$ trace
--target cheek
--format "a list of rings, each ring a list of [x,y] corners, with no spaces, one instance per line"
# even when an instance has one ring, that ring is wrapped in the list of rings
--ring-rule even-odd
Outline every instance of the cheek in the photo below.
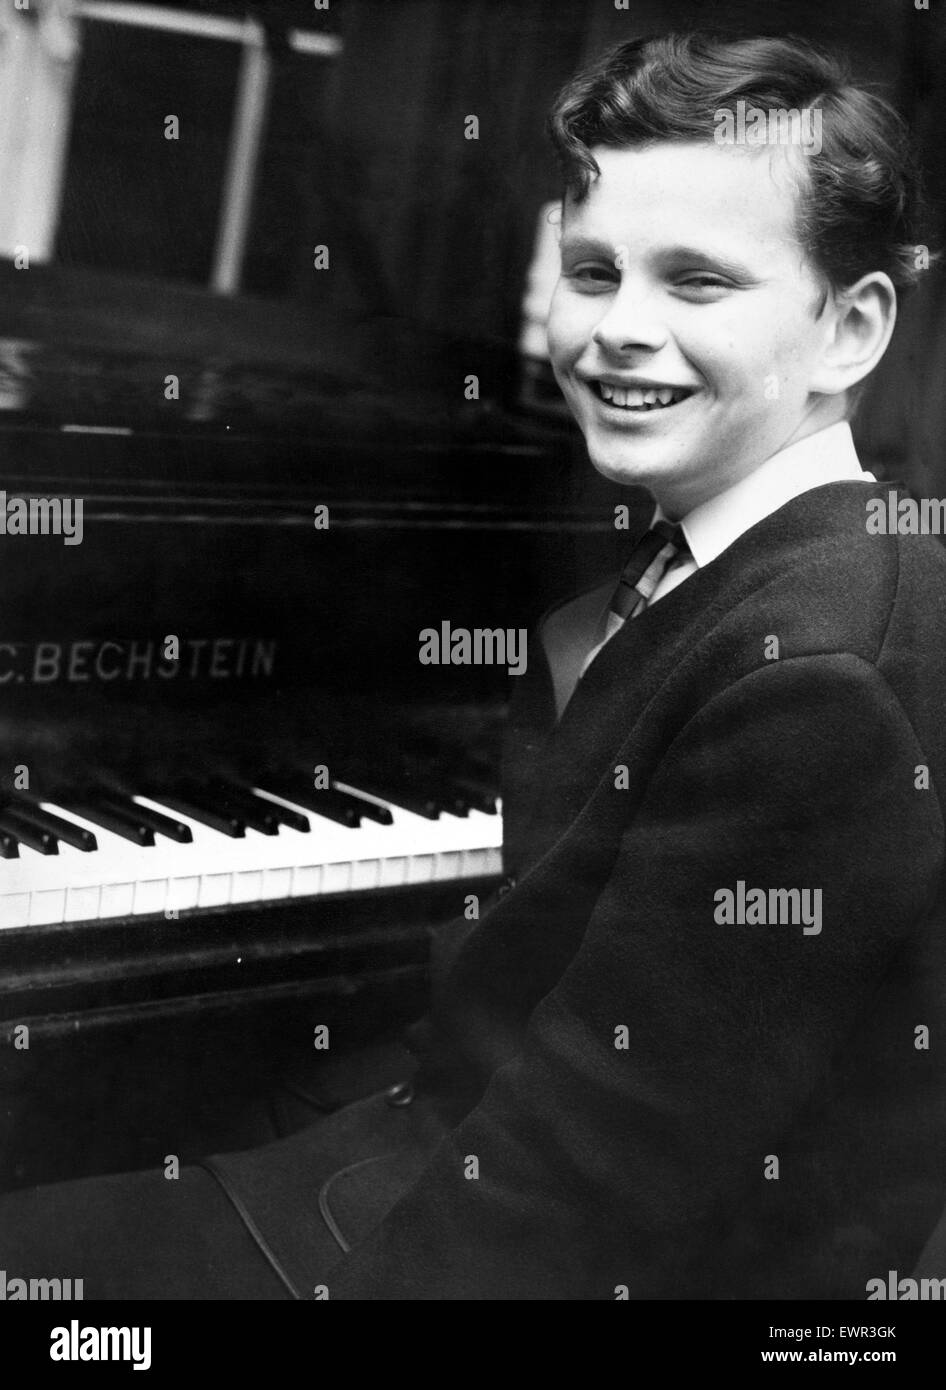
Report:
[[[776,371],[786,379],[797,377],[811,360],[814,349],[815,326],[811,318],[788,300],[787,295],[770,303],[765,313],[748,326],[760,362],[768,362],[768,372]]]
[[[550,354],[553,362],[565,363],[576,358],[586,345],[594,329],[598,317],[594,310],[593,301],[589,299],[579,299],[558,289],[553,296],[550,307],[547,334]]]
[[[750,317],[728,305],[691,307],[688,312],[678,312],[666,316],[667,336],[675,351],[697,371],[711,391],[721,395],[743,390],[748,377],[759,370],[767,352],[766,335],[755,315]]]
[[[805,358],[797,323],[773,304],[765,308],[757,307],[737,313],[731,312],[705,316],[681,330],[678,340],[682,351],[698,368],[706,381],[723,397],[736,396],[747,404],[755,400],[774,376],[782,384],[796,377]]]
[[[547,323],[547,336],[550,353],[553,358],[561,352],[567,320],[562,301],[560,288],[556,288],[552,296],[549,307]]]

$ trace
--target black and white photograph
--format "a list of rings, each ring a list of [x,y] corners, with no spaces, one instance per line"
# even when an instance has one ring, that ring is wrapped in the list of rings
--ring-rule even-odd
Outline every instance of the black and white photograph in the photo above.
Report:
[[[323,1336],[345,1302],[610,1302],[634,1357],[718,1320],[746,1364],[901,1362],[946,1295],[946,32],[935,0],[0,0],[0,1303],[30,1304],[32,1364],[124,1362],[137,1371],[188,1366],[161,1319],[278,1317],[233,1303],[316,1302]],[[314,1312],[278,1323],[311,1337]]]

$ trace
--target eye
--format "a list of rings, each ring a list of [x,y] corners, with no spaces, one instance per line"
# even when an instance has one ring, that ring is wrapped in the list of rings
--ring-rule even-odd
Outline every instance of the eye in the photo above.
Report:
[[[565,277],[575,284],[579,289],[594,291],[618,283],[620,277],[615,267],[606,263],[593,263],[578,266],[564,272]]]
[[[675,282],[677,287],[691,292],[695,295],[705,297],[715,292],[721,293],[734,288],[733,282],[713,273],[695,272],[680,278]]]

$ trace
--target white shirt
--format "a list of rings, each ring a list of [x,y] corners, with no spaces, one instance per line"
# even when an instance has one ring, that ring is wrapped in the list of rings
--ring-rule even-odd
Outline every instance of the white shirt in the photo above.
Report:
[[[847,420],[830,425],[777,452],[751,473],[722,492],[698,505],[679,522],[690,549],[666,569],[647,604],[648,608],[728,548],[741,535],[794,498],[817,487],[837,481],[875,482],[875,476],[860,465]],[[583,662],[582,674],[608,640],[623,626],[623,620],[606,610],[602,615],[602,629]],[[651,524],[666,517],[657,505]]]

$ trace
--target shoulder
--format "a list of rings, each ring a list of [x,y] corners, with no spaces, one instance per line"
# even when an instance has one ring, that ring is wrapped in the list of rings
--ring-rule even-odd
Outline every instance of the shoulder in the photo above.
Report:
[[[906,722],[946,778],[946,739],[938,727],[946,676],[946,552],[937,536],[871,532],[866,525],[868,500],[887,493],[889,484],[830,483],[796,498],[747,532],[681,590],[696,585],[687,625],[676,644],[664,694],[677,693],[684,718],[727,691],[742,694],[747,719],[754,705],[749,696],[780,699],[783,690],[796,702],[798,720],[812,724],[831,688],[850,701],[854,723],[859,702],[887,711],[894,723]]]
[[[880,504],[907,494],[889,484],[840,483],[817,488],[792,501],[743,536],[732,548],[731,562],[739,568],[738,596],[731,609],[732,620],[753,629],[763,615],[786,653],[793,656],[847,651],[878,663],[893,644],[942,631],[946,620],[946,550],[936,535],[907,533],[870,524]]]

